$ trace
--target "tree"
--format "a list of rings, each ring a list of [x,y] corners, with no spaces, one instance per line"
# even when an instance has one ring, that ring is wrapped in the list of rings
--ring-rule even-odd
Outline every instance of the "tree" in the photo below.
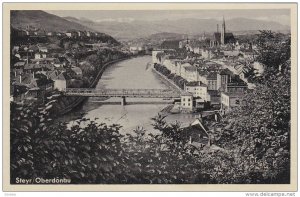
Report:
[[[229,129],[223,128],[223,132],[222,136],[218,142],[220,146],[234,150],[237,150],[236,154],[240,168],[244,169],[243,174],[250,177],[244,181],[251,183],[289,183],[290,171],[290,109],[291,103],[290,99],[291,81],[290,73],[291,67],[291,63],[287,56],[289,50],[288,47],[277,42],[278,38],[273,33],[267,32],[262,32],[260,46],[262,47],[259,56],[267,67],[261,79],[264,82],[256,84],[256,89],[248,92],[244,98],[244,105],[228,114],[223,121],[231,124]]]
[[[265,70],[267,70],[268,75],[264,75],[264,79],[260,80],[260,82],[268,81],[268,77],[272,75],[272,74],[276,74],[279,71],[284,70],[283,66],[284,66],[286,61],[290,59],[291,55],[291,50],[290,46],[291,44],[291,40],[290,36],[278,33],[275,33],[271,31],[259,31],[261,32],[258,37],[256,41],[258,46],[258,52],[259,54],[257,58],[257,61],[261,62],[265,66]]]

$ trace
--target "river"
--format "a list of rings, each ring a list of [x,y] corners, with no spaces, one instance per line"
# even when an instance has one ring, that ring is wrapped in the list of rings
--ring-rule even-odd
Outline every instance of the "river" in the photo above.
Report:
[[[122,126],[121,133],[130,133],[139,126],[150,132],[154,130],[152,125],[153,121],[150,119],[154,117],[170,104],[156,103],[150,103],[150,101],[160,102],[166,100],[150,98],[126,98],[129,104],[124,106],[113,102],[120,102],[121,98],[110,98],[104,101],[107,103],[100,103],[104,100],[100,98],[89,98],[81,107],[68,114],[63,117],[66,121],[70,121],[70,124],[76,124],[75,119],[83,117],[88,118],[99,123],[115,124],[119,124]],[[147,64],[151,62],[151,56],[143,56],[126,60],[110,65],[104,72],[96,87],[97,88],[126,89],[169,89],[157,75]],[[190,114],[168,114],[166,120],[169,122],[175,122],[176,120],[180,122],[184,125],[188,124],[193,120],[195,116]],[[136,104],[130,104],[131,102],[138,102]],[[144,104],[138,103],[139,102],[143,102]]]

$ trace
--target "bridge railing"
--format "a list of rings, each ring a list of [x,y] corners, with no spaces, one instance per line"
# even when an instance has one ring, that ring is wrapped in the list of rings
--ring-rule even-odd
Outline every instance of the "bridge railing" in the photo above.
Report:
[[[171,90],[163,89],[99,89],[81,88],[67,88],[65,92],[66,95],[80,95],[109,96],[137,96],[141,95],[146,96],[165,96],[163,97],[171,96],[169,97],[179,96],[179,94],[178,93]]]

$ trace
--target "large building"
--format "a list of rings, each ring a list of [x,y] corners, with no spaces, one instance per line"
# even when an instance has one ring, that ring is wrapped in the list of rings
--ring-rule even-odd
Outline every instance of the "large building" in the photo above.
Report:
[[[219,25],[217,25],[217,33],[216,31],[213,35],[213,37],[210,42],[210,47],[215,47],[226,44],[231,43],[235,43],[236,41],[233,35],[233,33],[227,32],[226,31],[226,26],[224,17],[223,16],[223,21],[221,29],[221,32],[219,32]]]

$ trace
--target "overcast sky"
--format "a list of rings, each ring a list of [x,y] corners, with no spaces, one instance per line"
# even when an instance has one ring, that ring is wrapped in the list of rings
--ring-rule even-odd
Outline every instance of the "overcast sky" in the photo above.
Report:
[[[269,21],[273,21],[281,23],[281,24],[290,26],[290,11],[286,9],[270,10],[263,10],[192,10],[176,11],[172,10],[164,11],[140,11],[142,10],[136,11],[129,10],[127,11],[121,11],[116,10],[112,11],[99,11],[91,10],[93,11],[82,10],[80,11],[76,10],[69,11],[71,10],[61,11],[47,10],[46,12],[54,14],[62,17],[69,16],[80,18],[86,18],[95,21],[126,21],[128,22],[136,20],[163,20],[167,19],[172,20],[176,20],[182,18],[194,18],[203,19],[212,18],[221,20],[223,16],[227,19],[242,17],[243,18],[255,19]]]

